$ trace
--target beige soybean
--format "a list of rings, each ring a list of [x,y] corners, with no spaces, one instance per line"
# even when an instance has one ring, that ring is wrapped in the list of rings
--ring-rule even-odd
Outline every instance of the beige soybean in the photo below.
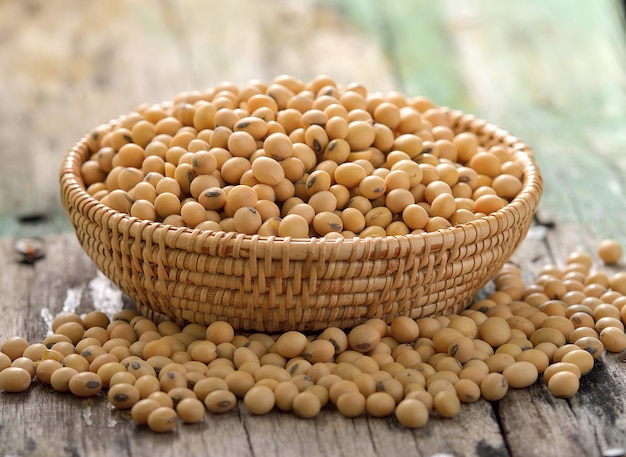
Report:
[[[481,382],[480,387],[482,396],[489,401],[496,401],[502,399],[507,392],[509,386],[506,377],[500,373],[492,372],[485,376]]]
[[[0,371],[0,390],[14,393],[23,392],[30,387],[32,378],[31,374],[24,368],[16,366],[11,366]]]
[[[213,413],[225,413],[233,409],[237,404],[237,399],[235,395],[231,392],[227,390],[215,390],[207,395],[204,400],[204,403],[207,410]]]
[[[419,337],[419,328],[415,320],[405,316],[399,316],[392,319],[390,326],[391,336],[397,341],[401,343],[412,343]]]
[[[615,264],[621,259],[622,255],[622,248],[620,243],[616,240],[611,239],[607,239],[600,242],[597,247],[597,251],[598,255],[602,261],[606,264]]]
[[[266,414],[274,408],[275,404],[275,399],[274,392],[268,387],[261,385],[256,385],[249,390],[245,395],[243,399],[243,403],[250,412],[255,415],[261,415]]]
[[[428,422],[429,416],[429,410],[422,402],[416,399],[403,399],[397,406],[395,410],[395,416],[399,423],[405,427],[412,429],[423,427]]]
[[[380,342],[381,336],[379,331],[374,326],[366,324],[362,324],[353,328],[348,334],[348,342],[350,347],[360,352],[367,352],[375,347]]]
[[[276,401],[276,407],[282,411],[291,411],[293,408],[293,402],[295,398],[300,392],[298,386],[291,381],[287,380],[279,383],[274,390]]]
[[[463,378],[458,380],[454,385],[458,399],[463,403],[472,403],[479,400],[481,397],[480,382],[482,378],[477,379],[476,381],[469,378]]]
[[[579,381],[579,377],[575,374],[568,371],[560,371],[551,376],[550,380],[548,382],[548,388],[553,396],[560,398],[568,398],[574,395],[578,390],[580,385]]]
[[[626,349],[626,335],[623,330],[621,330],[615,327],[607,327],[601,331],[599,336],[600,340],[606,349],[607,351],[617,353],[622,351]]]
[[[42,360],[37,364],[36,371],[36,375],[38,380],[46,384],[50,384],[52,374],[57,370],[63,367],[61,363],[55,360]],[[0,369],[4,369],[5,367]]]
[[[581,375],[584,375],[590,372],[593,368],[595,364],[595,359],[588,351],[580,349],[576,349],[570,352],[569,352],[562,357],[559,361],[566,363],[572,363],[577,366],[580,370]]]
[[[140,400],[133,405],[131,409],[131,417],[134,422],[141,425],[146,425],[148,420],[150,413],[161,406],[156,400],[144,398]]]
[[[366,410],[368,414],[374,417],[386,417],[392,414],[396,406],[396,401],[391,395],[385,392],[375,392],[366,397]]]
[[[456,391],[442,391],[433,396],[433,405],[436,412],[441,416],[447,418],[451,418],[459,414],[461,406],[461,403]]]
[[[179,420],[177,412],[172,407],[164,406],[159,406],[159,407],[151,411],[148,415],[146,422],[151,431],[162,433],[168,432],[174,429],[178,424]]]
[[[501,372],[506,379],[509,386],[515,388],[524,388],[533,384],[537,381],[539,373],[536,366],[530,362],[526,361],[517,361],[507,367]]]
[[[277,339],[275,345],[276,352],[285,357],[291,358],[301,355],[307,344],[307,338],[303,333],[295,331],[289,331],[280,335]]]
[[[54,371],[50,376],[50,384],[55,391],[62,392],[66,392],[70,391],[69,384],[69,380],[79,373],[75,369],[68,367],[63,367]]]
[[[188,397],[189,398],[184,398],[177,403],[175,408],[179,418],[186,424],[193,424],[201,422],[204,418],[206,410],[204,403],[196,398]]]
[[[134,385],[126,383],[119,383],[110,387],[107,393],[107,399],[112,406],[119,410],[126,410],[132,408],[133,405],[141,399],[139,390]]]
[[[68,386],[69,390],[76,396],[81,397],[90,397],[94,396],[100,392],[103,386],[100,378],[95,372],[87,372],[77,373],[69,379]],[[57,370],[53,375],[59,372],[61,370]],[[53,385],[54,388],[54,380],[52,379]]]
[[[4,340],[0,346],[0,352],[8,356],[12,361],[18,358],[23,356],[24,351],[28,348],[29,344],[27,340],[21,337],[9,337]]]
[[[302,418],[309,419],[316,417],[320,413],[322,406],[323,406],[319,396],[315,393],[318,389],[312,389],[316,387],[315,385],[311,390],[307,390],[300,392],[293,398],[292,407],[293,412],[298,416]]]
[[[335,403],[339,412],[346,417],[357,417],[363,414],[366,408],[366,397],[359,391],[355,391],[353,392],[347,392],[339,395]]]
[[[260,156],[253,161],[251,167],[252,172],[255,178],[262,183],[264,183],[273,186],[279,184],[285,177],[284,171],[279,162],[270,157]]]

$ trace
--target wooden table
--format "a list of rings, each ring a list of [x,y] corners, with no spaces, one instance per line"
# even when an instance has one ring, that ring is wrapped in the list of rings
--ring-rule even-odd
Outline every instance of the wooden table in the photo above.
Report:
[[[626,172],[626,47],[619,3],[607,0],[521,2],[512,0],[418,0],[319,0],[255,2],[251,0],[158,2],[144,0],[97,2],[70,0],[17,2],[0,0],[0,157],[3,163],[0,184],[0,339],[17,334],[36,342],[46,335],[53,315],[63,311],[85,312],[97,307],[111,313],[133,304],[99,273],[78,246],[58,199],[58,168],[66,150],[92,127],[131,110],[138,103],[168,100],[181,90],[209,87],[224,79],[239,83],[289,72],[305,80],[324,72],[341,83],[362,82],[371,90],[400,90],[476,114],[510,130],[534,147],[546,185],[536,224],[515,257],[527,278],[548,262],[562,263],[568,253],[580,248],[593,254],[598,241],[612,236],[626,245],[624,183]],[[623,455],[626,444],[626,374],[620,354],[604,355],[592,373],[584,377],[579,394],[568,400],[553,399],[541,381],[528,389],[512,391],[498,403],[482,401],[463,407],[460,416],[450,420],[433,418],[425,428],[410,432],[391,419],[344,418],[331,409],[310,421],[279,413],[254,417],[242,406],[223,416],[208,415],[203,423],[179,427],[175,433],[157,435],[133,424],[125,413],[112,410],[103,396],[83,400],[57,393],[38,384],[23,394],[0,393],[0,455],[128,456],[169,455],[261,456],[324,455],[586,456]],[[27,236],[43,237],[46,257],[32,265],[19,263],[12,246],[15,240]]]

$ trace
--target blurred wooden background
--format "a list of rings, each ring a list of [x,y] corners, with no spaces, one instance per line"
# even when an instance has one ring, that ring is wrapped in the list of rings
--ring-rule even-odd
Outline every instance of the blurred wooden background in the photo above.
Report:
[[[580,234],[583,245],[595,237],[620,236],[626,202],[623,198],[626,172],[626,72],[623,17],[617,0],[555,0],[532,2],[509,0],[378,1],[374,0],[302,0],[158,1],[0,0],[0,158],[2,162],[0,212],[0,235],[11,236],[26,232],[54,233],[70,229],[58,199],[58,169],[64,153],[91,128],[127,112],[140,103],[168,100],[180,91],[208,87],[226,79],[240,84],[254,78],[268,79],[286,72],[305,80],[322,73],[331,75],[340,83],[361,82],[371,90],[401,90],[410,95],[427,95],[437,103],[475,113],[509,130],[534,147],[546,180],[541,215],[558,223],[582,222],[588,232]],[[18,221],[36,219],[35,229]]]

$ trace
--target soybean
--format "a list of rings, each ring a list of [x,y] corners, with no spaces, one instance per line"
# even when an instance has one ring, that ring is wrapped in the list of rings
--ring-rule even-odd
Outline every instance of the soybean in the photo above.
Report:
[[[149,412],[146,422],[149,428],[153,431],[161,433],[173,430],[178,424],[179,420],[177,412],[173,408],[165,406],[161,406]]]
[[[14,393],[23,392],[30,387],[32,378],[29,372],[23,368],[19,367],[9,367],[0,371],[0,390]]]

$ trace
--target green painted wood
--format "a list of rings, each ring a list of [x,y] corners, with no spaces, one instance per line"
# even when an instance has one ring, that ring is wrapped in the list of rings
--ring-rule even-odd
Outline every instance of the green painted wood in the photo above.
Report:
[[[392,68],[397,89],[411,96],[422,95],[428,97],[438,104],[471,111],[472,105],[462,81],[459,77],[461,69],[458,62],[454,59],[454,50],[449,28],[445,21],[440,2],[434,2],[426,0],[395,0],[387,2],[372,0],[363,1],[355,0],[325,0],[325,3],[331,4],[344,16],[347,23],[354,25],[375,36],[383,48]]]
[[[462,78],[478,114],[513,132],[533,147],[544,177],[544,193],[539,213],[544,219],[573,226],[574,235],[586,248],[593,248],[598,239],[612,236],[626,242],[625,222],[626,206],[624,179],[626,175],[626,132],[623,127],[626,123],[626,66],[623,23],[616,3],[610,0],[576,2],[576,8],[568,1],[523,2],[487,0],[483,2],[455,1],[444,2],[443,10],[455,41],[456,57],[460,64]]]

